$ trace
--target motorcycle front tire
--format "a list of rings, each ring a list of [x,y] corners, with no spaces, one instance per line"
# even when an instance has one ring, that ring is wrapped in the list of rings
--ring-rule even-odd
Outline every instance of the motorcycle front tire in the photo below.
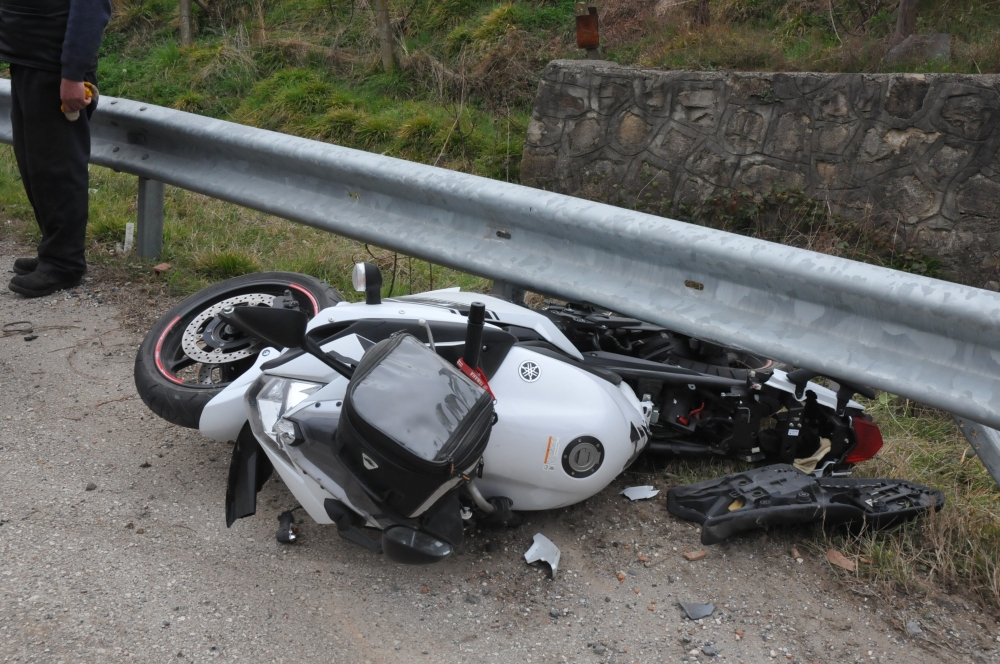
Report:
[[[171,423],[188,428],[198,428],[201,415],[206,404],[226,387],[237,376],[226,375],[227,381],[208,384],[183,382],[170,372],[160,358],[160,348],[174,336],[182,333],[187,321],[214,305],[237,294],[256,293],[280,296],[287,290],[291,291],[302,308],[311,318],[321,310],[342,301],[338,292],[323,281],[307,275],[287,272],[264,272],[239,276],[212,285],[188,297],[162,316],[148,332],[137,353],[134,368],[134,382],[139,395],[152,412]],[[251,366],[253,358],[248,358],[241,366]]]

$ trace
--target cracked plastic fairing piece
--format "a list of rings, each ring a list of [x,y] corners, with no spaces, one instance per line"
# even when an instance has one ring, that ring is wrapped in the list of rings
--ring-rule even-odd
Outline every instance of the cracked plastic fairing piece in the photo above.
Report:
[[[643,486],[639,486],[629,487],[620,492],[621,495],[624,495],[628,498],[633,501],[652,498],[656,496],[660,491],[651,487],[653,486],[645,485]]]
[[[667,507],[669,513],[702,524],[701,543],[715,544],[734,534],[775,525],[799,524],[820,521],[830,525],[851,524],[879,529],[893,526],[913,518],[930,509],[940,510],[944,503],[943,492],[902,480],[858,478],[815,478],[789,465],[776,464],[695,484],[673,488],[668,492]]]
[[[551,575],[554,580],[561,555],[559,548],[546,537],[540,533],[534,534],[534,540],[532,545],[524,555],[526,562],[530,564],[539,561],[547,562],[551,569]]]

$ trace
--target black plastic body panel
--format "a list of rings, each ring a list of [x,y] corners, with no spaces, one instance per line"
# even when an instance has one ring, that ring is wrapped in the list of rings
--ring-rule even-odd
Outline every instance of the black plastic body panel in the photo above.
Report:
[[[702,525],[701,540],[703,544],[715,544],[737,533],[779,525],[800,524],[821,521],[827,525],[847,525],[876,528],[890,527],[911,519],[930,509],[940,510],[944,503],[943,492],[902,480],[857,478],[815,478],[789,465],[775,464],[695,484],[673,488],[668,492],[667,509],[671,514]]]

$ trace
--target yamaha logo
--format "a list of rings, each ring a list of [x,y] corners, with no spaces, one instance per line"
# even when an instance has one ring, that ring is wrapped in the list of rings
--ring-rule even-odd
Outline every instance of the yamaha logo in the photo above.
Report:
[[[534,361],[525,361],[520,364],[518,369],[520,377],[525,381],[531,383],[537,381],[540,376],[540,368]]]
[[[377,469],[378,467],[377,463],[373,460],[366,454],[362,452],[363,463],[366,469],[371,470]]]

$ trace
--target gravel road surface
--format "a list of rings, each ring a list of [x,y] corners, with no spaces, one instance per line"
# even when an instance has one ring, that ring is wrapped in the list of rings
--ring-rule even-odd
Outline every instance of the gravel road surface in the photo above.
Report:
[[[695,528],[666,514],[662,493],[653,500],[631,503],[617,493],[626,485],[651,483],[664,490],[669,480],[662,474],[626,477],[590,501],[561,511],[531,515],[519,529],[474,533],[457,556],[434,568],[400,568],[339,538],[334,528],[301,522],[301,542],[289,547],[275,542],[276,516],[296,503],[278,479],[272,477],[261,492],[257,516],[225,528],[223,503],[231,445],[216,443],[153,417],[136,396],[132,378],[134,354],[143,332],[116,307],[134,286],[109,282],[99,272],[79,290],[30,301],[3,289],[0,302],[0,424],[0,662],[207,662],[619,662],[995,662],[998,630],[994,619],[962,597],[881,598],[827,563],[824,553],[797,543],[802,531],[760,533],[708,548],[704,559],[689,563],[681,554],[701,549]],[[535,532],[543,532],[562,549],[562,562],[556,579],[522,560]],[[681,615],[678,601],[714,603],[715,613],[695,622]],[[0,274],[8,274],[17,247],[0,240]],[[148,307],[162,313],[172,302],[164,300]]]

